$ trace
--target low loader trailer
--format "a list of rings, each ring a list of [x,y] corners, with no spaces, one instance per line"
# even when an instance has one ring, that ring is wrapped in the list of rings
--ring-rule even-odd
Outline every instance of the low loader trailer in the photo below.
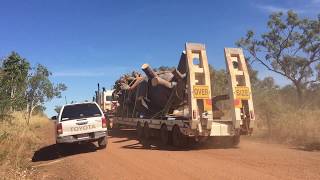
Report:
[[[115,90],[114,97],[118,98],[118,111],[112,119],[113,126],[126,126],[136,128],[138,138],[148,139],[154,134],[159,134],[162,143],[167,144],[171,143],[178,147],[185,146],[189,139],[193,139],[199,141],[207,139],[211,137],[227,137],[232,145],[237,145],[240,141],[240,135],[248,135],[252,133],[255,121],[250,80],[246,63],[242,49],[236,48],[224,48],[226,66],[226,70],[228,78],[228,93],[211,97],[212,92],[210,74],[205,45],[196,43],[186,43],[185,48],[181,56],[179,65],[177,69],[171,70],[169,76],[164,76],[162,72],[156,72],[147,64],[143,64],[142,69],[148,77],[143,77],[139,74],[134,74],[131,79],[130,83],[124,80],[120,80],[119,91]],[[219,103],[223,101],[228,105],[228,109],[219,109]],[[228,111],[229,117],[224,116]],[[162,92],[169,92],[163,96]]]

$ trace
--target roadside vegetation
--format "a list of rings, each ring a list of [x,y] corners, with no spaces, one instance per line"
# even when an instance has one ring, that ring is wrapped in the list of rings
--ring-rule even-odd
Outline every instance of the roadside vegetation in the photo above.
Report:
[[[51,82],[49,78],[51,74],[49,70],[44,66],[40,64],[36,65],[36,67],[31,67],[30,63],[15,52],[13,52],[0,61],[0,146],[0,176],[5,179],[21,179],[27,177],[25,176],[32,177],[29,175],[33,172],[30,166],[31,159],[33,151],[40,145],[40,134],[39,129],[49,123],[48,119],[43,113],[45,109],[44,103],[47,102],[56,97],[60,97],[62,91],[66,90],[66,86],[63,84],[55,84]]]
[[[320,116],[320,19],[320,15],[315,19],[300,18],[294,11],[289,11],[285,14],[282,12],[271,14],[267,23],[267,27],[266,32],[256,36],[253,30],[249,30],[244,38],[242,38],[235,44],[244,49],[247,54],[250,63],[256,62],[260,64],[272,73],[280,75],[288,80],[290,84],[281,87],[276,85],[272,77],[268,77],[262,80],[253,80],[255,106],[258,123],[258,129],[266,130],[265,134],[268,138],[283,142],[297,145],[301,145],[309,149],[320,149],[320,125],[318,121]]]
[[[10,118],[0,122],[0,176],[4,179],[30,179],[35,172],[31,165],[31,158],[34,151],[38,149],[43,141],[42,137],[43,129],[49,126],[49,121],[47,117],[41,114],[35,115],[32,117],[32,121],[28,126],[26,123],[26,119],[27,117],[25,113],[17,112],[11,114]]]

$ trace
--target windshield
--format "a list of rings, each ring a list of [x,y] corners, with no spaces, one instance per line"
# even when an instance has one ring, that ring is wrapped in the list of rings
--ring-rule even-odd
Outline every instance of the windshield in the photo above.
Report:
[[[97,104],[91,104],[87,103],[89,104],[83,104],[69,105],[64,107],[61,118],[61,121],[64,121],[69,120],[82,118],[91,117],[101,116],[102,115],[99,109],[96,105]]]
[[[106,96],[106,101],[112,101],[112,96]]]

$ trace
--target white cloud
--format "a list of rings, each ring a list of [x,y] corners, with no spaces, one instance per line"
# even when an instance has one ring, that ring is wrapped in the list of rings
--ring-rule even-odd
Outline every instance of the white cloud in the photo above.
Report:
[[[258,7],[260,9],[269,13],[278,12],[283,11],[281,12],[286,12],[290,10],[293,10],[298,13],[303,13],[306,11],[301,9],[290,8],[280,7],[272,5],[256,5],[256,7]]]
[[[277,12],[281,11],[285,12],[289,10],[290,9],[278,7],[270,5],[257,5],[258,8],[265,11],[270,12]]]
[[[320,4],[320,0],[312,0],[312,3],[315,4]]]
[[[251,4],[256,8],[257,8],[262,11],[267,13],[280,12],[278,11],[287,12],[288,10],[292,10],[300,14],[306,15],[307,16],[311,16],[318,15],[320,12],[320,0],[315,0],[299,1],[291,2],[293,1],[285,0],[287,1],[283,1],[282,5],[268,4],[257,3]]]

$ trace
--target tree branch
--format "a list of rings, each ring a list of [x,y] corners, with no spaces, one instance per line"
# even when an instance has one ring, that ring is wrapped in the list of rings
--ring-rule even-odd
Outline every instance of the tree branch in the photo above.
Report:
[[[247,48],[244,48],[248,51],[249,51],[250,54],[258,61],[269,70],[276,73],[286,77],[292,81],[294,81],[296,80],[292,78],[286,74],[280,71],[278,71],[271,67],[262,60],[261,59],[257,57],[256,53],[252,51]]]

